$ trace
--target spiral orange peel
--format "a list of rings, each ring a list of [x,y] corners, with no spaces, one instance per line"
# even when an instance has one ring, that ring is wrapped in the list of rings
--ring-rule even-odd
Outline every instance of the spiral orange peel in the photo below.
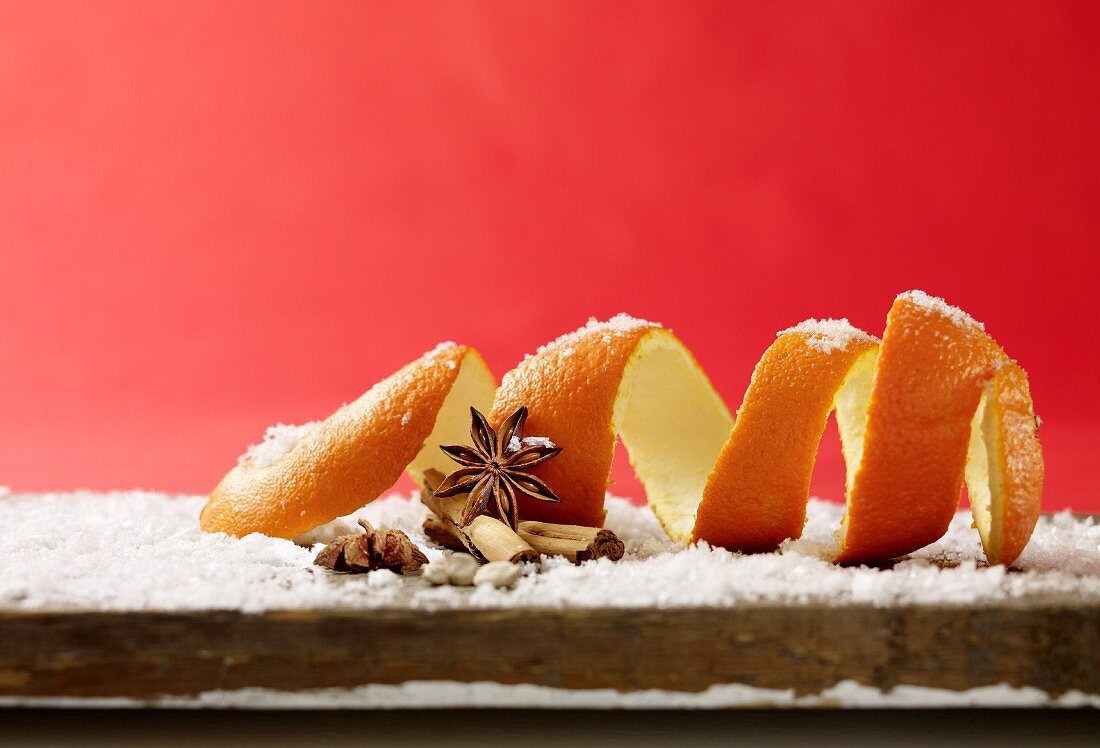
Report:
[[[974,319],[943,301],[914,290],[896,297],[881,341],[841,320],[810,320],[780,333],[757,365],[735,420],[686,345],[658,324],[621,315],[603,323],[595,321],[541,348],[505,376],[499,390],[479,353],[465,346],[440,345],[308,431],[294,447],[268,464],[245,457],[216,487],[201,514],[202,529],[240,535],[255,531],[290,538],[354,510],[381,494],[405,470],[423,487],[427,470],[450,470],[439,444],[465,442],[470,405],[489,412],[494,426],[523,404],[529,409],[526,429],[565,448],[559,457],[535,470],[565,500],[559,505],[520,499],[520,515],[527,519],[591,526],[602,524],[617,436],[621,438],[657,519],[673,540],[704,542],[743,552],[770,551],[802,532],[817,449],[830,413],[835,413],[847,470],[847,504],[834,560],[843,563],[880,562],[912,552],[942,537],[957,509],[965,479],[975,522],[989,563],[1012,564],[1026,545],[1040,512],[1044,465],[1027,377]]]
[[[942,537],[957,509],[965,476],[976,525],[989,563],[1012,563],[1027,543],[1040,511],[1044,465],[1026,375],[969,315],[917,290],[898,296],[890,311],[882,343],[842,321],[808,321],[781,333],[759,362],[735,422],[687,347],[657,324],[620,316],[605,324],[595,322],[544,347],[503,378],[490,420],[498,423],[520,403],[529,407],[528,428],[566,447],[560,458],[537,471],[565,500],[561,505],[521,504],[521,515],[543,520],[579,524],[601,524],[617,434],[621,437],[657,518],[673,540],[702,541],[745,552],[767,551],[802,533],[815,455],[829,414],[835,411],[847,468],[847,506],[835,559],[842,563],[880,562],[912,552]]]

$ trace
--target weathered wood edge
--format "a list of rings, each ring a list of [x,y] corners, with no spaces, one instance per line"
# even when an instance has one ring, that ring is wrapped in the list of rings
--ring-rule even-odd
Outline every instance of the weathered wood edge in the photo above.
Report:
[[[412,610],[408,609],[275,611],[251,615],[237,611],[95,613],[0,611],[0,696],[121,697],[140,699],[254,687],[291,691],[434,680],[528,683],[558,688],[699,691],[715,684],[736,683],[813,694],[847,679],[885,690],[901,684],[960,690],[1001,683],[1034,687],[1056,696],[1070,690],[1100,694],[1100,602],[1006,600],[978,606],[948,605],[878,608],[868,605],[747,605],[734,608]]]

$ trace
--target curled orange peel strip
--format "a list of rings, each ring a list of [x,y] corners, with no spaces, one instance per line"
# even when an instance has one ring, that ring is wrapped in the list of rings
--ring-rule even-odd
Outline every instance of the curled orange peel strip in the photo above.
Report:
[[[957,508],[964,478],[967,484],[975,521],[989,562],[1009,564],[1017,558],[1031,534],[1040,512],[1044,467],[1026,375],[985,332],[982,326],[960,311],[917,291],[898,296],[889,314],[866,412],[862,450],[849,464],[850,487],[838,561],[845,563],[877,561],[900,556],[937,540],[944,534]]]
[[[563,503],[552,505],[520,499],[520,517],[578,525],[602,525],[605,515],[604,502],[618,434],[626,445],[632,466],[644,485],[651,508],[673,537],[684,537],[689,531],[705,482],[734,423],[728,409],[687,347],[673,334],[656,324],[620,316],[606,323],[594,323],[549,344],[504,376],[489,421],[499,423],[523,403],[529,408],[525,431],[547,437],[564,450],[554,459],[535,470],[563,499]]]
[[[526,432],[548,437],[566,450],[535,471],[565,500],[561,505],[520,500],[525,518],[585,525],[601,525],[617,436],[621,437],[655,514],[673,540],[706,542],[745,552],[774,550],[783,540],[801,535],[816,450],[830,412],[836,413],[847,468],[847,505],[835,560],[845,563],[886,561],[941,538],[956,510],[965,477],[976,523],[989,563],[1011,563],[1025,547],[1040,512],[1044,462],[1025,372],[966,314],[918,291],[896,298],[881,342],[841,321],[808,322],[781,333],[758,364],[735,421],[686,345],[659,325],[621,316],[606,323],[593,323],[544,347],[506,375],[494,401],[495,382],[477,351],[464,346],[443,345],[391,376],[308,432],[290,451],[267,464],[244,459],[217,486],[200,516],[203,530],[293,537],[376,499],[405,469],[422,487],[427,469],[450,470],[438,444],[465,442],[469,407],[492,408],[490,419],[496,425],[522,404],[529,408]]]
[[[774,550],[784,539],[801,535],[815,455],[829,412],[836,412],[848,474],[848,500],[836,560],[843,563],[882,562],[921,548],[943,536],[958,506],[965,475],[976,522],[989,563],[1012,563],[1026,545],[1040,510],[1044,466],[1026,376],[972,318],[917,291],[896,298],[881,343],[842,322],[804,324],[782,333],[759,362],[735,423],[687,348],[674,335],[653,324],[623,318],[589,325],[548,345],[504,377],[490,420],[498,422],[521,403],[529,407],[528,429],[566,447],[560,457],[537,471],[566,501],[554,506],[521,502],[521,515],[549,521],[589,524],[602,522],[616,435],[620,435],[655,514],[673,540],[702,541],[745,552]]]
[[[449,471],[451,463],[438,447],[442,444],[465,442],[468,438],[470,405],[487,410],[493,399],[496,382],[476,349],[445,343],[374,386],[358,400],[345,406],[310,430],[293,448],[267,465],[245,458],[222,479],[201,512],[200,523],[203,530],[241,536],[253,532],[289,539],[357,509],[389,489],[406,469],[417,484],[424,486],[424,473],[430,469]]]
[[[845,320],[812,320],[780,333],[756,366],[733,429],[710,475],[697,511],[691,539],[745,552],[772,551],[785,539],[799,537],[805,521],[812,469],[829,414],[835,410],[845,456],[858,455],[865,411],[879,347],[877,340],[849,325]]]

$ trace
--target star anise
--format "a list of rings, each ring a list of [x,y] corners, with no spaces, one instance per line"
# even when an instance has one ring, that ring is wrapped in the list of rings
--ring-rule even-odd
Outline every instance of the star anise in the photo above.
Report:
[[[338,537],[324,548],[314,560],[315,564],[334,571],[355,573],[384,569],[403,574],[418,569],[429,561],[403,531],[382,528],[377,530],[362,518],[359,522],[365,533],[352,533]]]
[[[463,467],[448,475],[433,493],[436,497],[444,498],[463,493],[469,493],[461,518],[461,525],[467,525],[494,503],[499,517],[515,531],[518,526],[517,497],[521,495],[540,501],[557,503],[561,501],[543,481],[525,471],[558,455],[562,451],[547,440],[524,440],[522,433],[528,410],[523,405],[504,421],[497,434],[478,410],[471,408],[472,419],[471,434],[473,448],[461,445],[440,446],[448,456]]]

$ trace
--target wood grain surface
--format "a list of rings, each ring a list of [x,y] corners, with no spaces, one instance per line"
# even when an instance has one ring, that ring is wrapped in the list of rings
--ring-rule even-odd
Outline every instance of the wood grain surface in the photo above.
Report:
[[[731,608],[416,611],[408,609],[295,611],[254,614],[226,611],[167,613],[0,612],[0,695],[153,698],[159,695],[191,695],[211,690],[261,687],[284,690],[399,683],[411,680],[497,681],[577,689],[606,688],[699,691],[713,684],[738,683],[814,694],[846,678],[884,689],[903,684],[960,690],[999,683],[1035,687],[1056,695],[1069,690],[1100,693],[1100,603],[1080,604],[1070,599],[1044,598],[976,606],[746,606]]]

